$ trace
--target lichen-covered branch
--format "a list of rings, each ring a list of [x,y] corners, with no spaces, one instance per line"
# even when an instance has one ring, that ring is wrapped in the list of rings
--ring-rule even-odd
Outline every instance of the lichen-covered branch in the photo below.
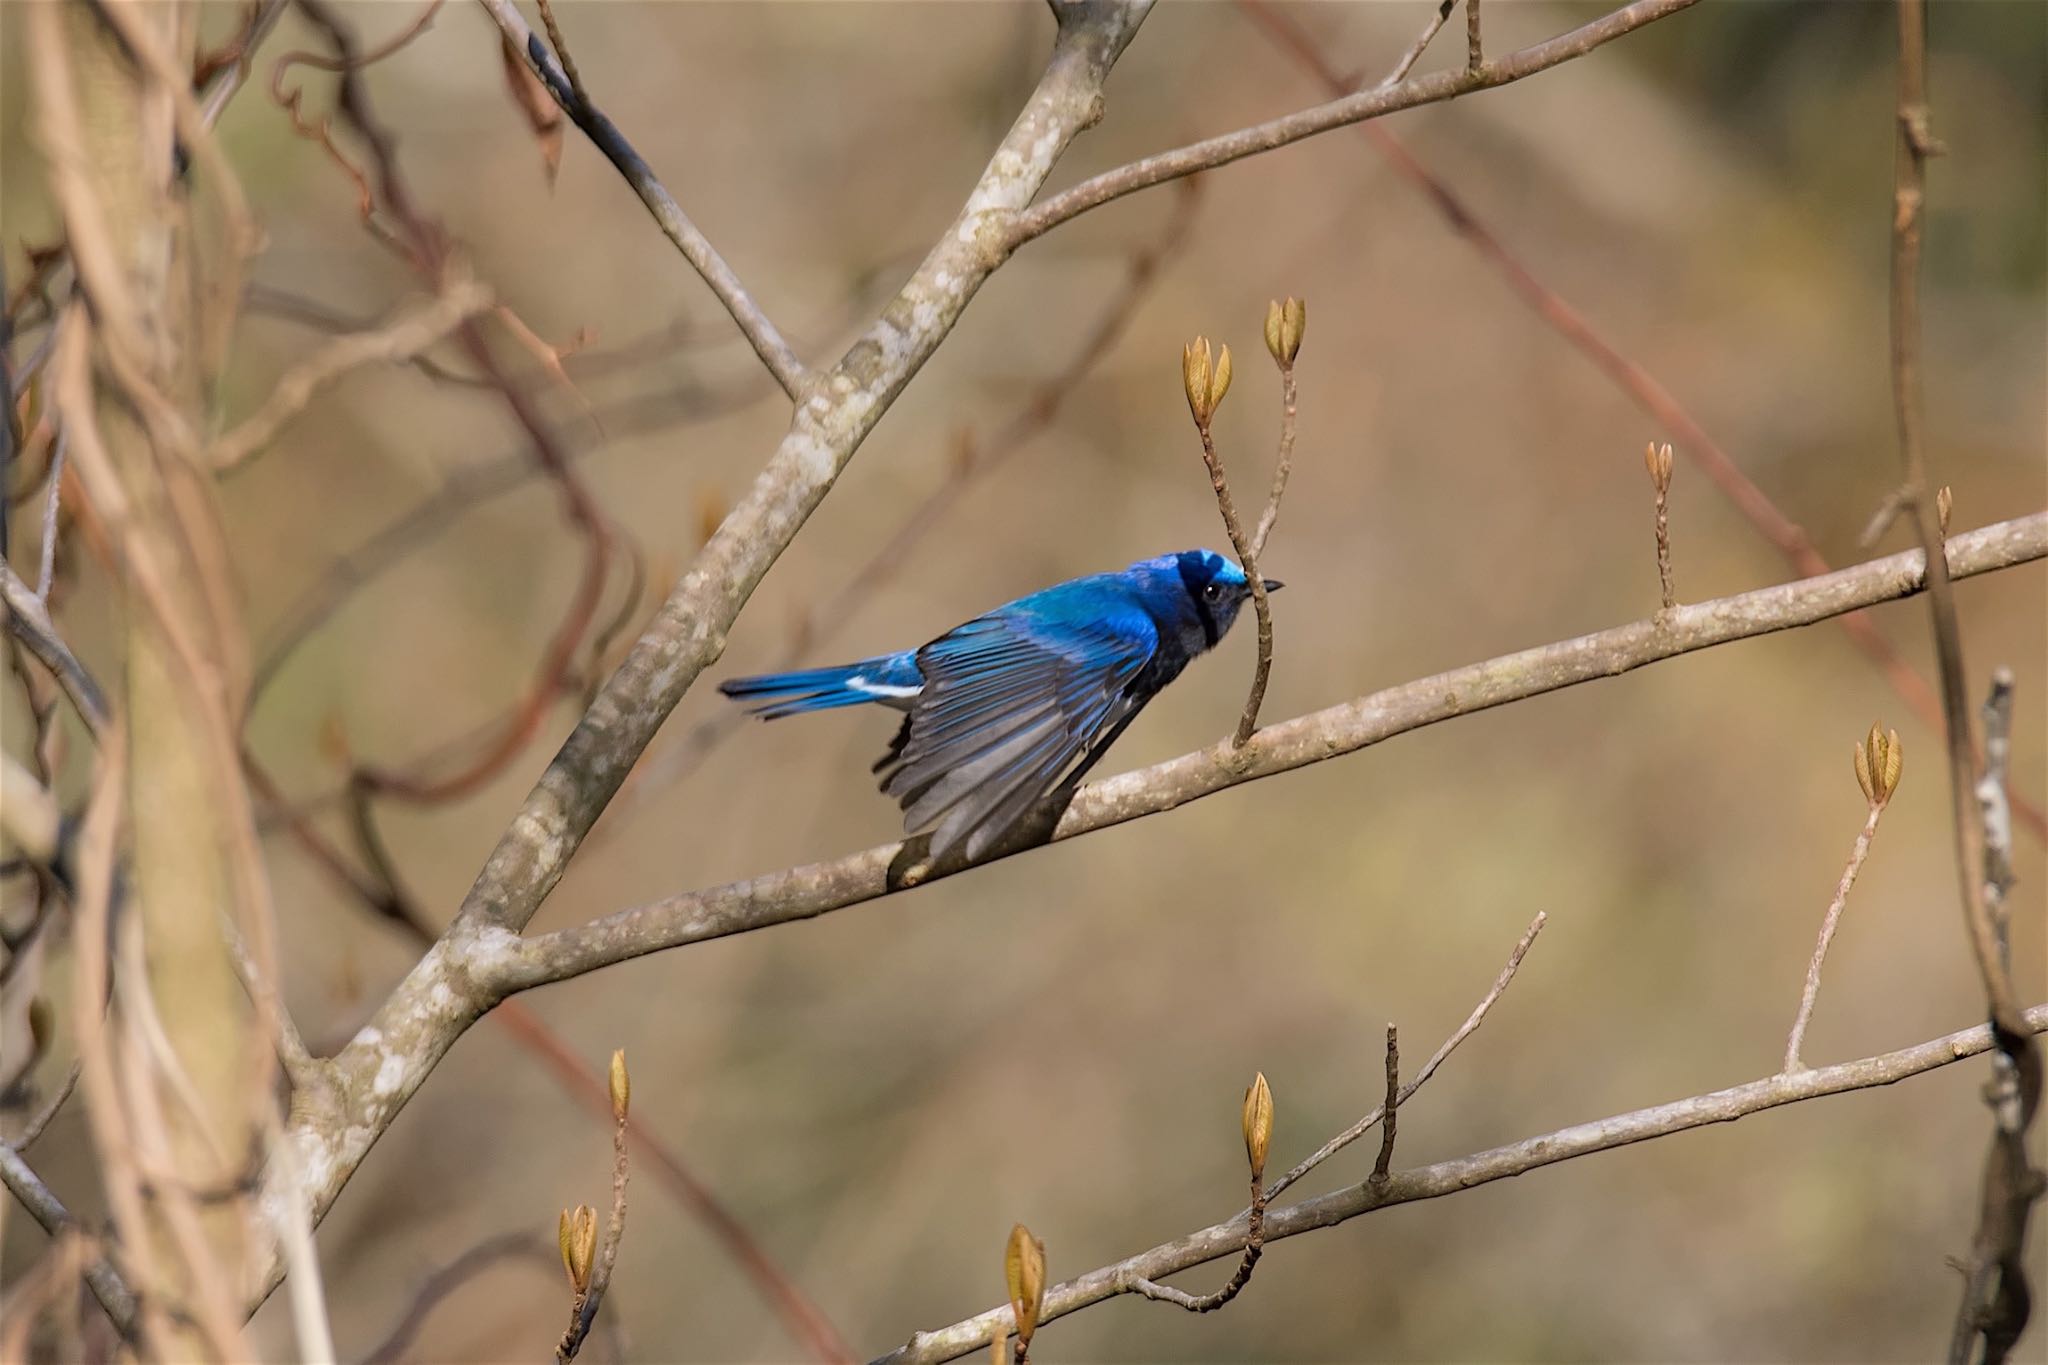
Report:
[[[303,1101],[291,1134],[300,1146],[316,1212],[323,1213],[379,1135],[453,1042],[494,999],[478,971],[535,913],[661,723],[697,677],[723,651],[726,630],[893,400],[944,340],[979,287],[1009,254],[1009,225],[1037,193],[1070,141],[1101,117],[1103,82],[1149,10],[1149,0],[1061,5],[1053,50],[1041,79],[956,218],[907,283],[832,369],[816,377],[761,474],[696,558],[616,673],[606,682],[490,855],[447,936],[424,956],[364,1030],[332,1060],[330,1086]]]

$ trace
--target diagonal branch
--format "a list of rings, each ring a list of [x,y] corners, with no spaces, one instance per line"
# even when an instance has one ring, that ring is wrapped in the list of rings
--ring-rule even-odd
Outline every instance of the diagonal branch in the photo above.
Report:
[[[1586,25],[1479,67],[1434,73],[1374,88],[1257,125],[1144,158],[1100,174],[1042,202],[1015,220],[1008,237],[1013,249],[1096,207],[1140,190],[1287,145],[1333,129],[1524,79],[1586,54],[1607,43],[1696,3],[1692,0],[1636,0]]]
[[[705,667],[723,651],[726,631],[890,404],[945,339],[980,286],[1009,254],[1004,227],[1034,197],[1071,140],[1101,117],[1103,83],[1150,8],[1149,0],[1060,6],[1057,35],[1044,74],[956,219],[897,295],[830,371],[818,377],[756,482],[699,553],[616,673],[607,681],[509,825],[471,889],[447,937],[427,952],[366,1028],[332,1062],[334,1090],[299,1111],[291,1134],[305,1156],[316,1216],[325,1212],[371,1146],[456,1038],[488,1007],[474,974],[478,943],[508,939],[531,919],[661,723]]]
[[[1908,551],[1839,572],[1663,612],[1650,619],[1476,663],[1263,728],[1240,748],[1227,738],[1202,751],[1081,787],[1053,832],[1056,841],[1163,812],[1231,787],[1328,760],[1442,721],[1596,680],[1724,643],[1802,626],[1920,592],[1924,577],[1920,552]],[[468,942],[463,979],[488,991],[514,992],[661,950],[815,916],[896,893],[887,872],[901,845],[889,844],[837,859],[676,896],[531,938],[497,935]],[[1949,543],[1951,573],[1965,577],[2048,557],[2048,511],[1957,536]],[[408,1064],[431,1067],[432,1058],[408,1058]]]
[[[744,288],[737,275],[691,220],[608,116],[585,96],[579,82],[571,80],[517,10],[513,0],[481,0],[512,48],[521,54],[561,108],[612,163],[644,203],[658,225],[722,303],[761,360],[793,402],[801,402],[811,375],[781,333]]]
[[[1333,1226],[1392,1205],[1437,1198],[1569,1160],[1676,1133],[1733,1121],[1776,1107],[1894,1084],[1992,1050],[1991,1030],[1980,1026],[1895,1051],[1814,1070],[1771,1076],[1745,1084],[1574,1126],[1479,1153],[1394,1173],[1383,1183],[1362,1183],[1267,1212],[1264,1235],[1266,1243]],[[1240,1252],[1247,1228],[1242,1214],[1050,1288],[1044,1296],[1041,1324],[1134,1289],[1137,1279],[1156,1279]],[[904,1346],[879,1358],[873,1365],[922,1365],[954,1359],[976,1350],[1009,1328],[1007,1305],[937,1330],[917,1333]],[[2048,1027],[2048,1005],[2037,1005],[2023,1016],[2031,1034]]]

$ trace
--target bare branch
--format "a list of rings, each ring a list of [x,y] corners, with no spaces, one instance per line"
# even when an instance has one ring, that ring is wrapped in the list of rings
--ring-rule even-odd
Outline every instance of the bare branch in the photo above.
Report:
[[[493,304],[489,290],[468,276],[452,271],[438,297],[377,329],[340,337],[282,375],[258,409],[215,442],[208,458],[216,470],[234,469],[261,452],[316,394],[354,369],[377,363],[408,362],[437,343],[465,321]]]
[[[11,1145],[0,1141],[0,1181],[52,1237],[78,1225],[63,1204]],[[87,1267],[84,1277],[95,1297],[125,1337],[132,1331],[136,1312],[135,1298],[111,1262],[97,1257]]]
[[[1855,841],[1833,897],[1826,910],[1813,953],[1809,963],[1799,1004],[1787,1039],[1783,1069],[1789,1072],[1805,1068],[1799,1052],[1817,999],[1823,965],[1839,924],[1850,891],[1865,859],[1885,806],[1874,802],[1869,805],[1865,821]]]
[[[0,601],[5,601],[7,627],[56,678],[91,732],[97,733],[109,723],[111,714],[103,691],[56,630],[43,601],[27,587],[4,561],[0,561]]]
[[[1729,642],[1802,626],[1919,592],[1923,577],[1921,552],[1909,551],[1831,574],[1676,609],[1653,618],[1460,668],[1263,728],[1241,749],[1228,740],[1162,764],[1082,786],[1052,834],[1056,841],[1168,810],[1231,787],[1334,758],[1415,729]],[[475,948],[483,978],[502,990],[524,989],[663,949],[811,917],[894,893],[887,872],[901,845],[890,844],[842,858],[676,896],[530,939],[495,938]],[[2048,511],[1958,536],[1951,544],[1951,570],[1961,577],[2048,557]]]
[[[1067,221],[1115,199],[1179,177],[1220,166],[1337,128],[1523,79],[1586,54],[1645,25],[1688,7],[1697,0],[1636,0],[1591,23],[1483,66],[1422,76],[1340,98],[1314,108],[1138,160],[1090,178],[1021,214],[1010,227],[1007,241],[1012,250]]]
[[[737,276],[691,220],[608,116],[583,96],[580,83],[563,72],[510,0],[481,0],[509,44],[520,52],[563,110],[614,165],[643,202],[660,227],[729,312],[761,360],[793,402],[802,402],[811,375],[776,327],[747,292]]]
[[[1388,1120],[1389,1131],[1383,1142],[1383,1152],[1391,1152],[1392,1113],[1428,1082],[1445,1060],[1476,1030],[1511,983],[1524,958],[1545,925],[1548,913],[1539,911],[1513,949],[1499,975],[1462,1024],[1418,1070],[1416,1077],[1381,1107],[1369,1113],[1328,1142],[1278,1180],[1268,1189],[1269,1198],[1278,1195],[1384,1118]],[[1398,1056],[1393,1025],[1389,1025],[1389,1080],[1398,1081]]]
[[[750,491],[706,544],[624,662],[596,697],[492,852],[447,936],[425,955],[361,1034],[332,1060],[338,1083],[326,1103],[302,1106],[292,1130],[314,1174],[315,1216],[324,1213],[372,1144],[454,1040],[489,1004],[469,970],[480,943],[505,941],[531,919],[666,715],[724,646],[726,630],[896,396],[943,341],[976,291],[1009,254],[1000,227],[1036,194],[1067,144],[1100,116],[1103,81],[1149,9],[1148,1],[1065,5],[1057,11],[1059,29],[1046,71],[956,219],[882,315],[797,407],[789,430]]]
[[[1397,1026],[1390,1021],[1386,1031],[1385,1068],[1385,1090],[1381,1108],[1382,1116],[1382,1138],[1380,1148],[1370,1180],[1382,1184],[1389,1178],[1397,1131],[1398,1109],[1401,1099],[1398,1033]]]
[[[1333,1226],[1392,1205],[1437,1198],[1576,1158],[1719,1123],[1730,1122],[1780,1106],[1890,1085],[1985,1053],[1993,1047],[1990,1029],[1981,1025],[1897,1051],[1794,1074],[1778,1074],[1741,1085],[1574,1126],[1493,1149],[1396,1173],[1379,1189],[1365,1182],[1267,1212],[1266,1243]],[[1090,1272],[1047,1291],[1042,1317],[1047,1322],[1130,1290],[1138,1277],[1152,1280],[1239,1252],[1247,1225],[1242,1215]],[[877,1359],[874,1365],[927,1365],[964,1356],[1008,1328],[1007,1305],[937,1330],[917,1333],[904,1346]],[[2048,1004],[2025,1012],[2030,1033],[2048,1028]]]

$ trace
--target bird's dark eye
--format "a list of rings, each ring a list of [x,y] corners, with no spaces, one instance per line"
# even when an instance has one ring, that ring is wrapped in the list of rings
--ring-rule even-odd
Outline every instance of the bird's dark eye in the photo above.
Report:
[[[1204,595],[1210,602],[1220,601],[1222,597],[1222,588],[1220,584],[1213,581],[1204,587]]]

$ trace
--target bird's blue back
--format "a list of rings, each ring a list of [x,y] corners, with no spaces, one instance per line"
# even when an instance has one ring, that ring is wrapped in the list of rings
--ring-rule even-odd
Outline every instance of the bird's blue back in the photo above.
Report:
[[[900,800],[909,834],[930,832],[934,857],[964,842],[968,858],[976,857],[1042,800],[1073,787],[1146,703],[1226,633],[1250,591],[1241,568],[1213,551],[1196,550],[1142,560],[1120,571],[1073,579],[1007,603],[915,649],[834,667],[729,680],[720,689],[767,719],[858,703],[880,703],[908,713],[894,742],[877,766],[883,791]]]

